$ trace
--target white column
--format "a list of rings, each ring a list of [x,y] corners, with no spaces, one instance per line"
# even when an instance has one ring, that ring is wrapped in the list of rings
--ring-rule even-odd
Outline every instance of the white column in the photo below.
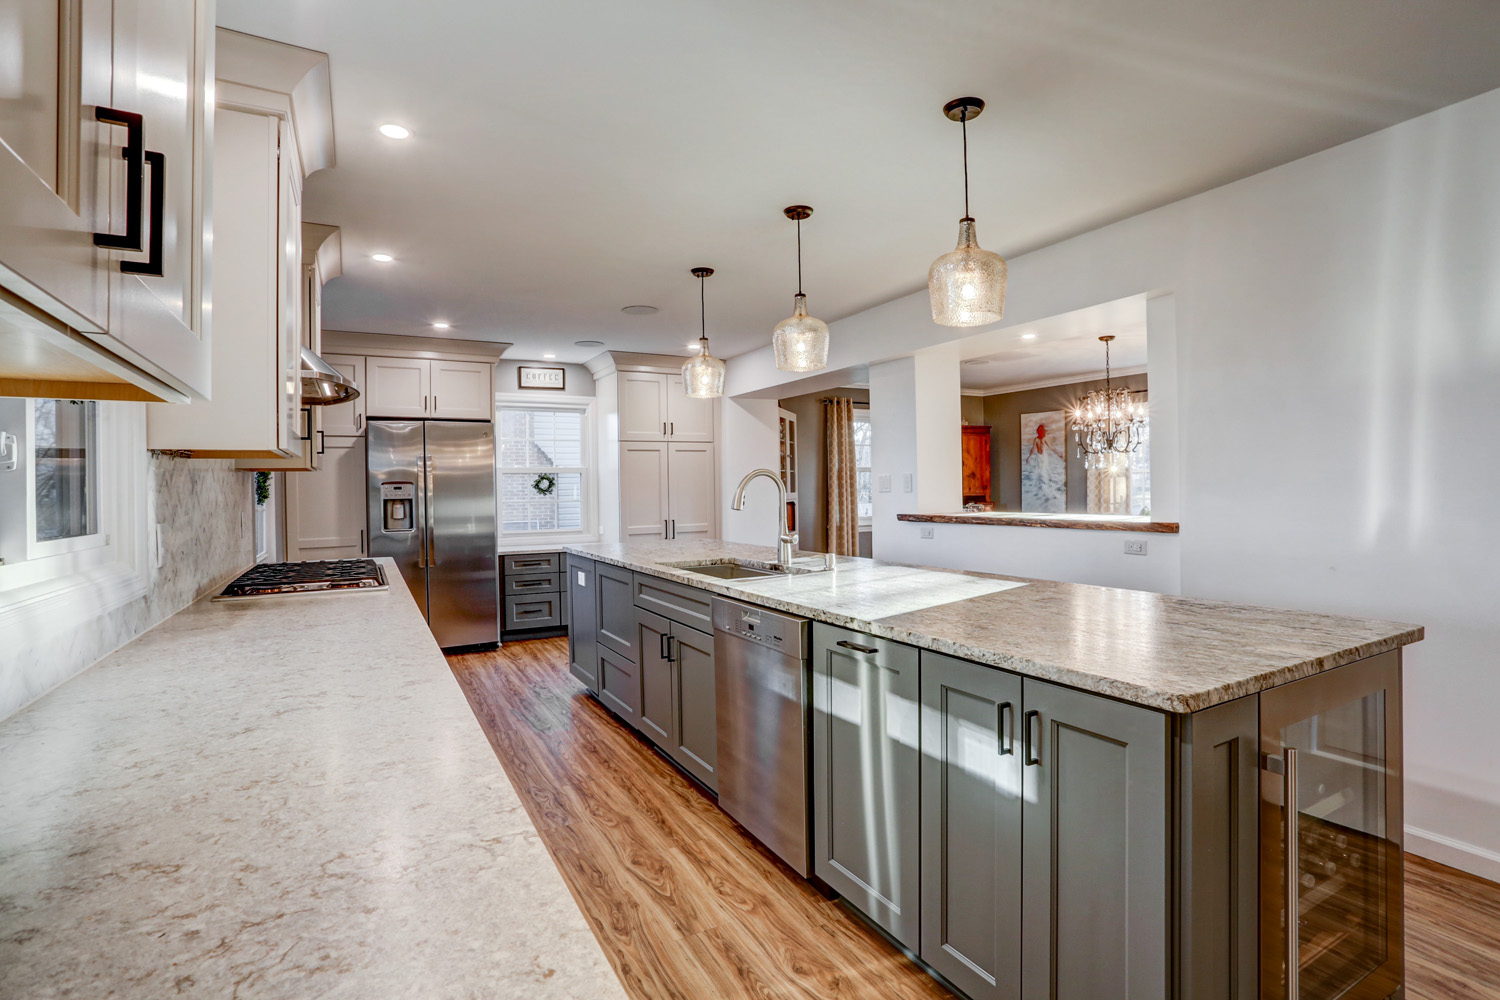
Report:
[[[872,438],[872,471],[875,482],[872,553],[875,557],[909,562],[908,547],[899,542],[914,526],[896,521],[897,514],[953,512],[962,507],[961,412],[958,346],[946,345],[870,367],[870,411]]]

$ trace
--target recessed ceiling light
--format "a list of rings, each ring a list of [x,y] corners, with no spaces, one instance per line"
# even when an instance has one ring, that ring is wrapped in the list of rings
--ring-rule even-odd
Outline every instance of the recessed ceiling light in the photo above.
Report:
[[[444,330],[448,329],[452,326],[449,322],[443,321],[437,321],[432,323],[432,325],[435,329]]]
[[[394,259],[392,255],[385,253],[375,253],[370,256],[375,261],[384,263],[388,262],[392,262]]]
[[[392,123],[386,123],[379,126],[379,131],[388,138],[397,139],[404,139],[410,137],[411,133],[406,127]]]
[[[621,312],[630,315],[649,315],[657,313],[659,311],[658,307],[647,305],[627,305],[621,309]]]
[[[604,342],[599,340],[580,340],[575,342],[575,346],[586,348],[599,348],[604,346]]]
[[[555,353],[544,353],[542,356],[544,360],[551,360],[556,358]]]
[[[1037,339],[1037,334],[1033,332],[1028,332],[1021,335],[1021,339],[1026,340],[1033,340]]]

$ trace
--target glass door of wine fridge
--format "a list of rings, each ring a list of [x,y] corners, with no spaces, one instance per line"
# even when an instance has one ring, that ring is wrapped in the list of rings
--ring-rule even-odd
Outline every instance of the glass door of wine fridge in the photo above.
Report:
[[[1261,693],[1260,703],[1261,800],[1260,813],[1261,874],[1260,997],[1282,1000],[1384,1000],[1403,991],[1401,739],[1400,652],[1391,652]]]

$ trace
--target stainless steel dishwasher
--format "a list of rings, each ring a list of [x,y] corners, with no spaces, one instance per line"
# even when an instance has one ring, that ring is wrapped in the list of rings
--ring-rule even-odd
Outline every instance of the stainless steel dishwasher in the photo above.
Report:
[[[809,620],[717,597],[712,600],[716,692],[719,806],[802,876],[811,874],[810,775],[811,702]]]

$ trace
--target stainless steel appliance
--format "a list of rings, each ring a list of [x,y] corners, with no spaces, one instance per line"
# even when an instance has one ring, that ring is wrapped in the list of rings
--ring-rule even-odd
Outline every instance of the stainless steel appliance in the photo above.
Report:
[[[370,419],[367,424],[367,498],[371,556],[390,556],[397,564],[441,648],[497,644],[499,637],[499,596],[496,533],[495,458],[493,426],[488,422]]]
[[[260,564],[236,578],[213,601],[245,600],[290,594],[389,590],[383,568],[372,559],[344,559]]]
[[[1391,652],[1367,669],[1330,671],[1272,689],[1260,695],[1261,805],[1261,853],[1260,996],[1269,1000],[1381,1000],[1398,994],[1403,983],[1401,681],[1399,652]]]
[[[717,597],[712,600],[717,717],[719,805],[804,878],[811,873],[810,761],[811,703],[809,620]]]

